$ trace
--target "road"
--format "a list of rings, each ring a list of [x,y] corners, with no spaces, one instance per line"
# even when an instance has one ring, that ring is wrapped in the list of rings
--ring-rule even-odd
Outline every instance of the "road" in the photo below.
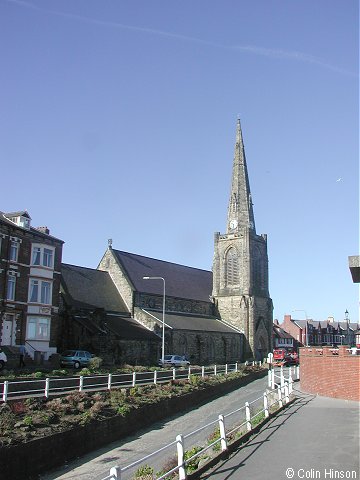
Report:
[[[41,476],[40,480],[76,480],[99,480],[108,475],[111,467],[115,465],[125,466],[153,452],[167,444],[173,442],[178,434],[186,435],[200,427],[218,419],[218,414],[226,414],[244,406],[246,401],[250,402],[262,396],[267,387],[267,377],[264,377],[182,415],[178,415],[157,423],[151,427],[139,432],[132,436],[113,443],[90,454],[71,462],[67,465]],[[159,471],[166,461],[174,457],[176,450],[176,446],[172,446],[172,450],[163,452],[146,463],[153,466],[155,471]],[[197,436],[191,437],[186,445],[186,449],[204,442],[204,431]],[[122,480],[130,478],[135,470],[123,473]],[[207,434],[213,433],[215,427],[211,426]]]

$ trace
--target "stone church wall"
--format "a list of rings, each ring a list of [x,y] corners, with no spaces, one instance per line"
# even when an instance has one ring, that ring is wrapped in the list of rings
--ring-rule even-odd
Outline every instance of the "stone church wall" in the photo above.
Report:
[[[99,270],[107,271],[115,285],[127,307],[131,314],[133,310],[133,291],[129,283],[129,280],[121,269],[110,247],[106,252],[104,256],[99,264],[98,269]]]
[[[242,361],[243,357],[243,336],[239,334],[198,331],[178,330],[169,332],[165,337],[166,348],[165,349],[166,353],[172,353],[186,356],[192,364],[199,365],[234,363]]]

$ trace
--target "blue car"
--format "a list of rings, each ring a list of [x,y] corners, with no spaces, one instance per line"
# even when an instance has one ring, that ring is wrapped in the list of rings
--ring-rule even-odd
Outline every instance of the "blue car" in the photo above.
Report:
[[[94,355],[93,355],[87,351],[79,350],[67,350],[61,354],[60,359],[60,363],[61,367],[72,367],[78,370],[80,367],[84,367],[88,366],[89,362]]]

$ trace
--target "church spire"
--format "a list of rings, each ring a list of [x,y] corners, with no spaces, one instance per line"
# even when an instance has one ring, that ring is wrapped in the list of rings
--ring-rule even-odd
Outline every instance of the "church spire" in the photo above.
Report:
[[[250,188],[247,169],[246,160],[241,128],[240,119],[237,120],[236,139],[232,177],[231,188],[228,211],[227,233],[236,233],[239,229],[248,228],[252,229],[255,233],[255,225]]]

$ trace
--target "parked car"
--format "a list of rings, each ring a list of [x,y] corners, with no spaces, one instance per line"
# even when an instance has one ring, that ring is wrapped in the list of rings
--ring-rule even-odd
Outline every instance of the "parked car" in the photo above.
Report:
[[[7,361],[7,357],[5,353],[1,350],[1,347],[0,349],[0,370],[4,369],[4,368],[6,365]]]
[[[61,367],[72,367],[76,369],[82,367],[86,367],[91,359],[95,355],[93,355],[87,351],[79,350],[67,350],[61,354],[60,359],[60,363]]]
[[[185,356],[175,355],[165,355],[164,358],[164,363],[162,363],[162,359],[159,359],[159,366],[171,366],[175,367],[180,366],[185,366],[183,367],[190,365],[190,361],[186,360]]]

